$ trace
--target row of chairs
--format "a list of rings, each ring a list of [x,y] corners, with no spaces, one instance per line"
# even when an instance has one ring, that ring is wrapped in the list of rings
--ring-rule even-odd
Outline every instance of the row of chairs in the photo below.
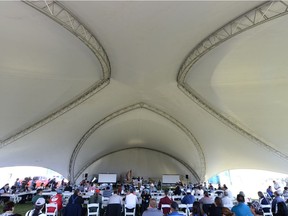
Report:
[[[100,212],[99,204],[97,203],[93,203],[91,204],[87,204],[87,216],[98,216],[100,215],[99,211]],[[183,204],[179,204],[179,213],[185,216],[189,216],[191,212],[190,211],[191,207],[192,209],[193,204],[187,204],[189,205]],[[124,207],[124,216],[135,216],[136,212],[136,208],[133,209],[133,211],[127,211],[126,204]],[[170,205],[166,204],[162,204],[161,207],[161,209],[162,213],[165,208],[169,208],[170,211]]]
[[[87,216],[99,216],[100,214],[100,212],[99,203],[90,203],[92,204],[87,204]],[[46,204],[46,211],[45,211],[47,216],[58,216],[58,213],[57,204],[53,203],[48,203],[50,204]],[[193,204],[187,204],[189,205],[183,204],[179,204],[179,209],[180,209],[179,213],[185,215],[190,215],[190,209],[192,208]],[[124,207],[124,215],[127,216],[135,216],[136,210],[136,208],[133,209],[133,211],[127,211],[126,204]],[[170,210],[170,205],[166,204],[162,204],[161,207],[161,209],[162,213],[165,208]],[[265,215],[263,216],[267,216],[269,215]]]
[[[90,203],[92,204],[87,204],[87,216],[99,216],[100,214],[100,212],[99,203]],[[136,212],[136,208],[133,209],[133,211],[127,211],[126,204],[124,207],[124,215],[127,216],[135,216]],[[120,208],[118,210],[120,214],[121,212],[121,205],[119,204],[111,204],[116,206]],[[108,209],[107,211],[109,211]]]
[[[190,209],[192,209],[193,205],[194,204],[178,204],[179,209],[178,213],[183,215],[186,216],[186,215],[189,216],[191,213]],[[168,204],[162,204],[161,206],[161,210],[163,213],[164,209],[169,209],[170,211],[170,205]]]

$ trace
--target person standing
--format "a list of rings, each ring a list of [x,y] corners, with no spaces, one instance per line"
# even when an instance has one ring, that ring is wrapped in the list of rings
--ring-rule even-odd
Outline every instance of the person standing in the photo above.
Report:
[[[273,181],[273,186],[276,191],[277,191],[281,188],[279,184],[277,184],[279,183],[274,180]]]
[[[164,192],[165,196],[161,198],[158,205],[158,209],[161,209],[161,207],[163,204],[167,204],[171,205],[172,201],[168,196],[168,194],[169,190],[167,189],[165,189]],[[170,209],[168,208],[164,208],[163,210],[163,214],[166,215],[169,213]]]
[[[145,189],[145,191],[144,189],[141,196],[142,200],[141,213],[145,211],[149,206],[150,201],[151,197],[150,193],[149,195],[149,190]]]

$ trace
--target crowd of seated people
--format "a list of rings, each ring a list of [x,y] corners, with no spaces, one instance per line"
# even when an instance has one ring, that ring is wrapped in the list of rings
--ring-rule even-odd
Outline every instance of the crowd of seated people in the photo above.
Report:
[[[225,184],[216,188],[211,184],[207,185],[203,184],[187,185],[180,184],[176,185],[175,189],[167,188],[163,190],[154,186],[155,184],[148,183],[144,185],[140,184],[138,180],[134,183],[113,185],[111,184],[104,184],[100,185],[94,182],[90,182],[85,179],[77,186],[71,186],[69,182],[61,184],[55,187],[53,181],[49,187],[52,190],[56,190],[58,193],[49,199],[42,194],[44,185],[38,188],[36,193],[32,199],[34,205],[40,198],[44,198],[46,203],[57,203],[58,215],[71,216],[82,216],[86,215],[86,205],[84,205],[83,195],[89,193],[87,203],[99,203],[100,215],[113,216],[123,215],[124,210],[128,212],[136,212],[135,216],[159,214],[159,210],[164,215],[176,215],[184,209],[178,208],[178,204],[191,205],[188,207],[191,216],[233,216],[255,216],[267,214],[271,211],[274,216],[288,216],[288,211],[286,205],[288,194],[288,189],[286,186],[282,192],[277,183],[274,183],[274,191],[271,186],[267,188],[272,190],[273,194],[258,192],[259,200],[251,201],[245,198],[244,192],[240,191],[235,200],[231,192]],[[69,198],[67,205],[63,206],[62,194],[64,191],[73,193]],[[13,186],[19,188],[23,187],[18,178]],[[0,191],[9,190],[9,185],[5,184]],[[169,208],[162,208],[162,205],[169,205]],[[153,194],[158,193],[157,198]],[[106,200],[104,206],[102,200]]]

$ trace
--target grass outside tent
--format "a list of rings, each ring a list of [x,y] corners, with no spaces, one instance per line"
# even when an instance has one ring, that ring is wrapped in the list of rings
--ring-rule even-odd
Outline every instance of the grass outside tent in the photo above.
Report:
[[[21,216],[25,216],[25,213],[29,210],[33,209],[33,206],[31,202],[30,203],[28,202],[24,204],[16,204],[15,207],[14,213],[17,213],[23,215]],[[0,213],[1,215],[3,211],[3,207],[1,204],[0,209]]]

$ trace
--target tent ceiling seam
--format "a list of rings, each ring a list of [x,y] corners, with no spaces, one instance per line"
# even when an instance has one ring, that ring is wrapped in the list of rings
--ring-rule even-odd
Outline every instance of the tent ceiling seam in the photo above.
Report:
[[[87,27],[83,24],[67,9],[61,4],[55,1],[32,1],[22,0],[22,2],[30,6],[43,14],[47,16],[62,26],[73,34],[83,42],[94,54],[98,60],[101,66],[102,72],[103,77],[78,96],[63,105],[57,110],[49,114],[45,117],[38,121],[33,123],[27,127],[0,141],[0,149],[12,143],[21,138],[45,125],[70,110],[79,105],[86,100],[101,90],[105,87],[110,83],[111,71],[110,63],[107,55],[104,49],[93,34],[89,31]]]
[[[168,120],[173,124],[175,125],[186,134],[192,142],[196,148],[196,151],[197,149],[200,160],[200,164],[201,168],[199,178],[202,180],[204,180],[206,169],[206,164],[204,154],[202,149],[196,138],[193,135],[183,124],[170,115],[165,112],[150,105],[141,102],[141,103],[134,104],[123,108],[116,111],[102,119],[92,126],[81,138],[75,147],[71,156],[69,166],[69,172],[68,172],[70,181],[74,181],[75,180],[74,169],[76,161],[78,154],[85,143],[92,134],[99,128],[111,120],[122,115],[126,113],[134,110],[143,108],[163,117]]]
[[[288,160],[288,156],[274,148],[266,141],[261,137],[252,132],[251,130],[241,125],[232,117],[217,111],[216,107],[210,104],[195,90],[187,83],[185,82],[187,75],[197,61],[207,53],[231,38],[250,29],[288,14],[288,5],[282,1],[268,1],[243,14],[221,27],[205,38],[198,44],[194,47],[182,64],[177,76],[178,88],[194,102],[207,112],[217,119],[243,136],[251,140],[255,143],[269,151],[286,160]]]

